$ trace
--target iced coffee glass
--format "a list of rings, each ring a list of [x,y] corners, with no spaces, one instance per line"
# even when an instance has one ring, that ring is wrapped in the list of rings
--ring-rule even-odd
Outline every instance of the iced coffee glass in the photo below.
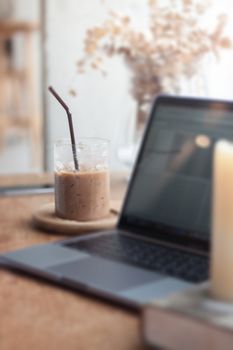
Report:
[[[67,140],[62,140],[55,143],[54,150],[55,191],[55,211],[56,215],[62,218],[71,220],[82,221],[97,220],[109,216],[110,189],[109,176],[109,141],[98,138],[83,138],[75,145],[78,163],[78,170],[75,169],[72,144]]]

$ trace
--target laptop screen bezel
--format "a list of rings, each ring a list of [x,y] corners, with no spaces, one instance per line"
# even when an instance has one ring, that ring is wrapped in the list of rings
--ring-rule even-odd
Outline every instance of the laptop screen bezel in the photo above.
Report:
[[[180,246],[197,250],[201,252],[209,252],[210,246],[210,233],[208,231],[209,239],[205,240],[192,237],[187,232],[187,236],[178,234],[174,234],[174,231],[183,230],[178,227],[167,226],[160,223],[153,222],[153,227],[148,224],[146,226],[140,225],[129,220],[127,216],[127,205],[131,192],[133,189],[134,183],[138,170],[138,165],[141,161],[149,131],[154,118],[156,118],[156,110],[159,106],[163,105],[167,107],[177,107],[204,108],[208,110],[212,109],[216,110],[218,109],[226,111],[227,110],[233,111],[233,102],[225,100],[190,97],[182,97],[163,95],[159,95],[155,100],[143,135],[141,144],[129,183],[120,217],[118,223],[118,229],[125,231],[130,232],[138,236],[168,243],[178,244]]]

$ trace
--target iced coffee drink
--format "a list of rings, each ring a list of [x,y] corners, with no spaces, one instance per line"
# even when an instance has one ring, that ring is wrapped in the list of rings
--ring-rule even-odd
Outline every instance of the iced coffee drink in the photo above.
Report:
[[[79,163],[79,169],[74,169],[74,163],[72,159],[72,151],[69,143],[55,145],[55,211],[56,215],[62,218],[71,220],[82,221],[97,220],[109,216],[110,188],[108,162],[108,142],[101,139],[89,138],[81,141],[77,146],[77,156]]]
[[[93,220],[106,217],[109,213],[109,174],[108,170],[96,170],[91,171],[87,171],[73,172],[63,171],[55,173],[55,207],[57,216],[67,219],[82,221]]]

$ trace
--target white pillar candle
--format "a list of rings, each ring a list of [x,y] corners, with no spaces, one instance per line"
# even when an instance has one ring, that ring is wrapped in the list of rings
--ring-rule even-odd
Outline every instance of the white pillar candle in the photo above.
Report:
[[[214,297],[224,300],[233,302],[233,143],[225,141],[218,141],[215,147],[214,158],[213,200],[212,217],[212,231],[211,264],[211,292]]]

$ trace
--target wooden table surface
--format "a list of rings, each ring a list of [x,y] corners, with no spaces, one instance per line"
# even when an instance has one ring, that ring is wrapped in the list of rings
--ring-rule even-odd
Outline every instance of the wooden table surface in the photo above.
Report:
[[[57,349],[76,350],[89,349],[134,350],[145,349],[140,338],[139,325],[139,315],[126,310],[122,307],[112,305],[107,302],[66,289],[55,286],[47,282],[5,269],[0,267],[0,350],[18,350],[37,349],[50,350]],[[37,208],[53,199],[52,193],[44,195],[37,195],[10,197],[0,197],[0,216],[1,220],[0,231],[0,252],[4,252],[38,243],[61,239],[62,235],[49,234],[34,228],[31,222],[31,215]],[[4,176],[0,177],[0,186],[7,186],[13,183],[38,183],[52,181],[52,175],[38,175]],[[125,175],[119,174],[113,174],[111,181],[112,199],[122,199],[126,186]]]

